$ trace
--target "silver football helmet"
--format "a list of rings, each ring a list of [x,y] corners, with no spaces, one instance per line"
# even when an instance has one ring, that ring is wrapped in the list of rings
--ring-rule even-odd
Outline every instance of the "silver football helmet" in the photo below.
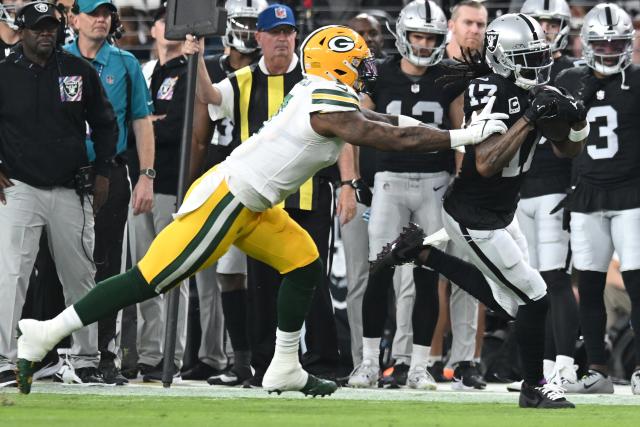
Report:
[[[544,32],[536,20],[522,13],[502,15],[490,23],[485,34],[485,60],[492,71],[504,77],[512,76],[516,85],[527,90],[539,85],[546,84],[550,78],[550,70],[553,63],[549,46],[546,41]]]
[[[567,45],[570,28],[571,10],[566,0],[526,0],[522,6],[521,13],[528,15],[538,20],[551,20],[559,22],[560,30],[555,35],[554,39],[549,42],[552,53],[553,52],[564,49]]]
[[[446,37],[448,30],[447,18],[442,10],[437,4],[430,0],[414,0],[405,6],[401,11],[396,24],[395,32],[390,29],[387,22],[387,27],[396,39],[396,46],[400,55],[416,66],[425,67],[434,65],[438,63],[442,60],[444,54]],[[427,34],[436,34],[436,42],[433,48],[425,48],[411,44],[409,37],[410,32],[428,33]]]
[[[267,8],[268,4],[266,0],[227,0],[225,4],[225,8],[227,12],[227,17],[225,34],[222,38],[224,47],[232,47],[244,54],[249,54],[255,52],[258,48],[255,38],[257,23],[257,18],[260,12]]]
[[[621,72],[632,63],[634,30],[631,18],[622,8],[612,3],[604,3],[596,6],[585,15],[581,32],[581,38],[583,49],[583,56],[588,66],[601,74],[610,75]]]
[[[17,11],[17,6],[13,3],[6,2],[9,4],[3,4],[3,2],[0,2],[0,22],[3,22],[8,25],[11,29],[16,30],[18,29],[14,22],[15,22],[15,15]]]

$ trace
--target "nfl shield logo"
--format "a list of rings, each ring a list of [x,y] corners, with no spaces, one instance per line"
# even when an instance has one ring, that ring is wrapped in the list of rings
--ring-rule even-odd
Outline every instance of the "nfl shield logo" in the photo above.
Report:
[[[487,50],[492,53],[496,50],[498,41],[499,35],[496,31],[490,31],[486,33],[486,40]]]
[[[287,15],[286,10],[286,9],[282,7],[279,7],[275,8],[275,14],[276,18],[281,19],[285,19]]]

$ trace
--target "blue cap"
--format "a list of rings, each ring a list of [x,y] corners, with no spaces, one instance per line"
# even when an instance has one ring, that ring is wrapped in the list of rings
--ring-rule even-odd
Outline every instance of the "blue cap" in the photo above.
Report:
[[[76,2],[78,9],[72,8],[72,12],[77,14],[78,13],[91,13],[100,6],[104,4],[108,5],[112,11],[116,12],[117,10],[116,6],[112,2],[111,0],[76,0]]]
[[[293,12],[290,7],[280,4],[272,4],[261,12],[258,16],[257,27],[257,31],[268,31],[280,25],[289,25],[297,29]]]

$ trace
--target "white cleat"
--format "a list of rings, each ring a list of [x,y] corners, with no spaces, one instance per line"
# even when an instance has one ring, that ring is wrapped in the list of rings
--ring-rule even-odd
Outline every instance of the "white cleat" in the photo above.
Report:
[[[640,370],[637,370],[632,374],[630,382],[632,393],[635,395],[640,395]]]
[[[39,362],[45,357],[48,351],[54,347],[57,343],[52,340],[47,332],[47,328],[44,326],[45,322],[31,319],[24,319],[19,321],[18,325],[17,358],[26,360],[32,362]]]
[[[441,227],[441,229],[431,234],[424,238],[423,243],[424,246],[432,246],[438,248],[445,248],[446,244],[450,239],[450,238],[445,229]]]
[[[520,392],[522,388],[523,381],[522,380],[520,381],[512,382],[506,386],[508,392]]]
[[[355,368],[351,374],[348,381],[348,386],[355,388],[376,388],[379,377],[379,366],[368,359],[362,361],[362,363]]]
[[[572,387],[576,385],[578,381],[576,371],[576,367],[572,366],[564,366],[560,368],[555,368],[548,383],[557,385],[562,387],[566,389],[568,387]]]
[[[421,366],[410,370],[408,374],[407,380],[407,384],[409,388],[417,389],[422,390],[437,390],[437,385],[434,379],[428,371],[425,366]]]
[[[262,381],[262,387],[269,392],[277,391],[281,392],[288,391],[299,391],[304,388],[307,382],[309,374],[303,370],[299,362],[287,364],[273,360],[266,371]]]

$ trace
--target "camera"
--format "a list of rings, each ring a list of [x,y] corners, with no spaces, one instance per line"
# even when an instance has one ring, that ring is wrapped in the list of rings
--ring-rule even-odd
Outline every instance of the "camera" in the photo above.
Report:
[[[74,178],[75,188],[76,192],[80,197],[93,194],[94,186],[94,179],[93,168],[90,166],[85,166],[78,169]]]

